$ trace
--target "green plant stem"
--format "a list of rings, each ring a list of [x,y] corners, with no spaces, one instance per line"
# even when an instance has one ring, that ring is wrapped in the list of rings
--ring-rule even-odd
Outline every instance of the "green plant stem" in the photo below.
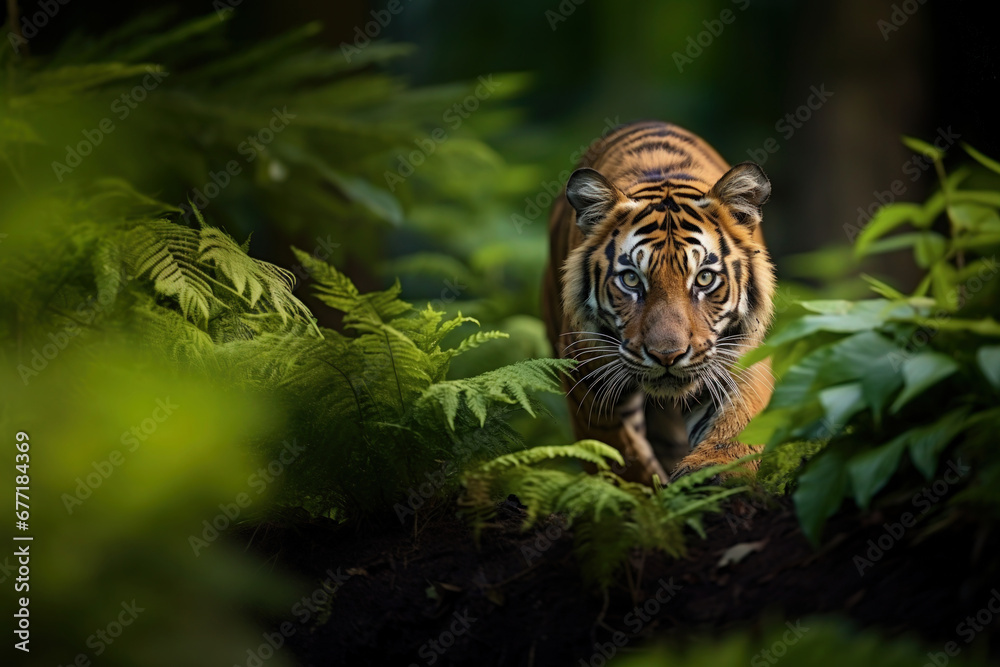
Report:
[[[941,184],[943,195],[945,199],[945,211],[949,222],[950,230],[950,241],[954,249],[954,241],[959,237],[959,230],[952,215],[951,208],[952,204],[951,193],[946,180],[946,175],[942,161],[936,158],[934,162],[937,175]],[[964,257],[964,251],[960,248],[955,251],[955,260],[956,268],[960,271],[964,268],[965,264]],[[959,309],[965,302],[966,295],[964,285],[958,285],[958,303]]]

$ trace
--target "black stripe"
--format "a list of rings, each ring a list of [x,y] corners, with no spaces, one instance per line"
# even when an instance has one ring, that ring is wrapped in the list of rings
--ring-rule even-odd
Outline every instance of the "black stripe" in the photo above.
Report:
[[[719,233],[720,252],[723,258],[728,257],[730,253],[730,249],[724,234],[720,228]]]
[[[703,430],[707,428],[709,422],[715,414],[714,403],[709,405],[704,416],[697,422],[691,432],[691,436],[692,442],[688,443],[693,449],[700,441],[704,435]]]
[[[704,229],[682,218],[680,222],[680,226],[684,229],[688,231],[698,233],[703,233]]]
[[[636,230],[636,233],[642,235],[649,234],[658,229],[659,225],[657,222],[652,222]]]
[[[675,193],[671,195],[678,198],[691,199],[702,199],[705,195],[700,191],[696,190],[695,192],[687,193]],[[687,187],[692,187],[690,186],[684,186]]]
[[[587,302],[589,299],[591,287],[591,279],[592,275],[590,266],[593,253],[593,250],[583,258],[584,272],[584,278],[581,283],[579,298],[580,305],[587,309]]]
[[[602,153],[606,154],[610,149],[638,133],[652,128],[662,124],[660,121],[650,121],[642,123],[637,123],[632,126],[627,126],[618,134],[603,140],[599,144]]]
[[[697,212],[690,205],[686,204],[681,204],[681,209],[686,213],[692,217],[698,220],[702,220],[702,216]]]
[[[748,308],[751,312],[755,312],[759,303],[759,292],[757,282],[756,284],[752,263],[748,268],[748,282],[746,291]]]

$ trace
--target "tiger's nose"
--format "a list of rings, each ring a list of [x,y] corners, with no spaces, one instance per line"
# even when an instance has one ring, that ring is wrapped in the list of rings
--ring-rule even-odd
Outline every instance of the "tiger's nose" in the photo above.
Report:
[[[670,350],[659,350],[646,348],[646,353],[652,358],[662,365],[666,367],[672,366],[678,359],[686,354],[691,349],[690,345],[686,348],[677,348]]]

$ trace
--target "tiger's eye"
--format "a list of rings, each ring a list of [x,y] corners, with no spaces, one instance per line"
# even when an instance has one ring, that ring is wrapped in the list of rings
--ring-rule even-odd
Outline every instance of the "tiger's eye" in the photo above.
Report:
[[[638,274],[634,271],[629,270],[621,273],[621,279],[624,285],[630,288],[636,288],[640,283],[640,279]]]
[[[715,278],[714,272],[706,270],[699,273],[696,278],[696,284],[701,287],[706,287],[712,284]]]

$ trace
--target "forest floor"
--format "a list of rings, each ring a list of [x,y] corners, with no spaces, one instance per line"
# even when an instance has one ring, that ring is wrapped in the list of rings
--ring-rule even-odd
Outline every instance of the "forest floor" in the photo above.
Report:
[[[794,623],[825,612],[849,616],[857,626],[878,628],[885,636],[914,635],[930,647],[958,640],[956,625],[985,607],[1000,582],[995,564],[997,537],[977,524],[931,516],[909,530],[899,525],[901,504],[867,512],[843,511],[829,522],[818,550],[803,537],[789,499],[779,499],[766,509],[737,498],[722,513],[705,516],[706,540],[690,533],[687,556],[677,560],[655,553],[643,562],[640,580],[610,588],[606,595],[581,582],[572,551],[572,536],[555,517],[537,529],[521,532],[522,510],[510,501],[501,505],[496,522],[483,531],[477,548],[470,527],[447,505],[402,525],[364,530],[338,528],[332,521],[303,521],[254,531],[253,548],[286,570],[333,594],[330,601],[302,627],[303,613],[269,620],[275,628],[290,621],[296,629],[287,644],[302,665],[572,665],[603,664],[600,648],[626,654],[654,638],[676,639],[743,627],[758,627],[763,618]],[[993,647],[1000,623],[992,623],[983,630]],[[736,559],[724,564],[724,554]]]

